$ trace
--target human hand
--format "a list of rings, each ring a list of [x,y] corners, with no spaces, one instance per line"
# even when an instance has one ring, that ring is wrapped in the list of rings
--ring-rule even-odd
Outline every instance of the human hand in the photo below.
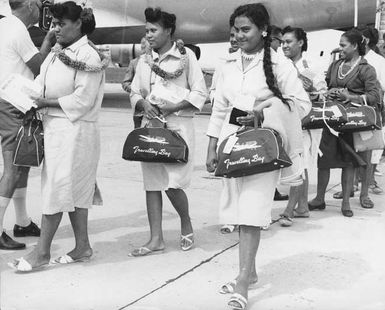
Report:
[[[339,90],[336,95],[338,100],[343,102],[344,101],[349,100],[350,95],[348,90],[345,88],[340,90]]]
[[[166,102],[163,103],[158,105],[158,107],[162,113],[162,114],[167,115],[171,114],[178,111],[177,105],[172,103]]]
[[[50,29],[46,34],[45,38],[50,44],[52,47],[56,42],[56,33],[54,29]]]
[[[149,101],[145,100],[143,102],[143,107],[145,116],[149,119],[151,119],[157,117],[160,113],[159,109],[155,106],[152,105]]]
[[[210,173],[214,172],[217,166],[217,162],[218,162],[217,158],[217,154],[215,149],[209,148],[208,150],[206,162],[206,168],[209,173]]]
[[[31,98],[34,99],[34,103],[36,106],[37,111],[38,109],[45,108],[47,105],[47,101],[46,99],[42,97],[37,97],[39,98]]]
[[[254,119],[255,119],[254,115],[249,113],[248,115],[244,116],[237,117],[236,120],[239,123],[243,126],[254,126]]]
[[[131,91],[131,83],[126,81],[125,82],[121,82],[123,83],[121,84],[124,91],[126,91],[128,93],[132,92]]]
[[[328,90],[326,94],[326,97],[330,99],[338,99],[338,96],[337,96],[339,92],[339,89],[337,88],[332,88]]]
[[[301,80],[304,88],[307,92],[311,92],[315,90],[312,80],[302,75],[299,76],[299,77]]]

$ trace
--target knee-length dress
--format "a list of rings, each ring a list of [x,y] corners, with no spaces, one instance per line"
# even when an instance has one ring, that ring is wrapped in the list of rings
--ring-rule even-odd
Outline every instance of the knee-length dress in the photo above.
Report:
[[[210,119],[207,136],[218,138],[218,145],[228,136],[237,131],[240,127],[229,123],[230,114],[233,107],[246,111],[252,112],[255,100],[264,101],[274,96],[268,87],[263,68],[263,61],[264,51],[259,52],[254,59],[244,71],[242,67],[241,54],[239,50],[231,56],[222,67],[218,78],[212,114]],[[224,178],[220,204],[219,219],[221,223],[257,226],[268,226],[271,221],[271,211],[275,189],[281,172],[277,171],[230,179]],[[301,115],[306,115],[311,109],[310,99],[303,87],[293,63],[287,59],[279,56],[271,49],[273,72],[277,80],[278,86],[285,97],[289,97],[293,99]]]
[[[168,81],[180,87],[188,89],[189,93],[186,99],[193,107],[193,108],[170,114],[166,118],[168,128],[179,133],[186,142],[189,149],[189,158],[187,163],[168,164],[166,163],[141,163],[143,178],[144,189],[147,191],[162,191],[170,188],[179,189],[184,189],[188,187],[191,181],[194,163],[195,140],[193,119],[194,111],[200,110],[203,106],[207,97],[207,91],[202,71],[194,54],[187,48],[188,61],[181,76]],[[145,61],[145,56],[142,56],[138,62],[134,79],[132,83],[130,96],[132,109],[135,110],[136,105],[139,100],[148,98],[154,85],[163,79],[155,74],[150,67]],[[153,53],[153,58],[163,70],[170,72],[174,71],[179,67],[181,55],[174,42],[171,49],[160,57],[155,53]],[[145,117],[142,122],[148,121]]]
[[[103,97],[104,85],[104,72],[89,72],[76,70],[60,61],[55,54],[51,52],[42,65],[41,73],[36,80],[44,86],[44,96],[49,99],[58,99],[61,108],[47,108],[43,117],[45,156],[42,172],[42,206],[43,214],[53,214],[61,212],[71,212],[78,208],[91,208],[95,187],[97,166],[100,153],[100,138],[98,120],[98,115]],[[64,49],[65,54],[73,59],[92,65],[100,65],[100,58],[96,51],[89,45],[87,37],[83,35],[81,39]]]
[[[380,85],[376,77],[376,73],[374,68],[368,64],[366,60],[362,58],[357,66],[353,69],[351,73],[346,76],[342,79],[338,77],[338,69],[344,61],[339,59],[330,65],[326,78],[327,83],[329,88],[347,88],[350,93],[358,95],[365,95],[367,104],[371,106],[378,106],[381,100],[380,93]],[[318,168],[323,169],[354,167],[362,166],[366,164],[364,157],[360,158],[360,153],[354,152],[353,138],[352,133],[341,133],[337,136],[333,135],[328,129],[323,129],[320,145],[320,155],[318,158]],[[361,98],[359,103],[364,104],[363,98]]]

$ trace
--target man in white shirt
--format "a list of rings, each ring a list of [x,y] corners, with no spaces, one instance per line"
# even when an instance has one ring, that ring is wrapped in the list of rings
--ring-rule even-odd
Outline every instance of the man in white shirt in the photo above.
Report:
[[[23,114],[9,103],[0,97],[0,130],[1,144],[4,166],[3,174],[0,180],[0,249],[7,250],[23,249],[26,244],[17,242],[8,236],[3,229],[3,221],[6,209],[12,197],[13,199],[16,216],[16,224],[13,231],[15,237],[34,236],[40,236],[40,231],[36,224],[34,224],[28,216],[26,210],[26,191],[29,168],[23,167],[18,167],[13,164],[13,160],[16,144],[15,138],[22,123]],[[52,39],[55,37],[53,32],[48,33],[42,44],[40,52],[35,47],[29,34],[27,28],[37,23],[39,19],[41,4],[41,0],[9,0],[9,4],[11,8],[12,15],[0,19],[0,84],[6,80],[11,74],[19,74],[31,80],[39,73],[41,64],[50,51]]]

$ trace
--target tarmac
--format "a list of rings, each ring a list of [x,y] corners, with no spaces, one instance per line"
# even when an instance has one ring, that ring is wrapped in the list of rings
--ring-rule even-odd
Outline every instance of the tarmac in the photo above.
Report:
[[[94,255],[90,261],[64,266],[52,266],[40,271],[24,274],[16,273],[5,264],[26,254],[36,245],[37,238],[16,238],[27,244],[27,249],[20,251],[0,251],[1,277],[0,305],[2,310],[167,310],[212,310],[227,309],[228,295],[222,295],[217,292],[222,285],[236,276],[238,268],[238,236],[236,232],[224,235],[219,232],[218,213],[218,203],[222,182],[205,171],[205,158],[208,139],[205,135],[209,115],[199,115],[195,117],[196,141],[196,157],[192,185],[187,191],[195,237],[195,247],[186,253],[179,249],[180,225],[177,214],[164,195],[163,226],[166,245],[165,253],[138,258],[128,257],[129,252],[147,241],[149,234],[141,172],[139,163],[126,161],[121,158],[123,142],[133,126],[131,110],[123,94],[106,96],[100,119],[102,147],[97,180],[103,196],[104,206],[96,206],[89,212],[89,233]],[[361,208],[357,197],[350,199],[354,217],[348,218],[341,216],[340,202],[332,198],[332,194],[340,189],[340,170],[333,170],[327,194],[327,208],[323,211],[313,211],[309,219],[296,219],[292,227],[284,228],[275,223],[263,233],[257,257],[258,287],[249,292],[248,310],[355,310],[385,310],[385,210],[384,195],[371,195],[376,207],[370,210]],[[64,254],[74,247],[73,235],[68,217],[64,216],[52,246],[52,259]],[[31,218],[40,224],[40,168],[31,170],[28,189],[28,208]],[[11,204],[5,218],[5,227],[11,236],[14,220],[14,212]],[[309,198],[313,197],[316,190],[316,168],[310,170]],[[275,202],[271,215],[275,220],[286,206],[286,202]],[[385,188],[385,176],[376,176],[379,185]],[[280,186],[280,192],[288,193],[289,188]],[[385,173],[385,164],[381,163],[379,169]]]

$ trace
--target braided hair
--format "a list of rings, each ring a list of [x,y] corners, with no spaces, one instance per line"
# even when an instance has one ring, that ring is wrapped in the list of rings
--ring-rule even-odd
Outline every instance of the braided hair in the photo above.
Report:
[[[267,35],[263,37],[264,43],[264,48],[263,67],[267,85],[274,95],[290,108],[288,101],[283,96],[279,88],[278,87],[276,78],[273,72],[271,57],[271,32],[270,19],[269,14],[264,5],[260,3],[253,3],[251,4],[242,5],[235,9],[233,13],[230,18],[230,22],[235,20],[236,17],[242,16],[246,17],[254,24],[260,29],[267,27]]]

